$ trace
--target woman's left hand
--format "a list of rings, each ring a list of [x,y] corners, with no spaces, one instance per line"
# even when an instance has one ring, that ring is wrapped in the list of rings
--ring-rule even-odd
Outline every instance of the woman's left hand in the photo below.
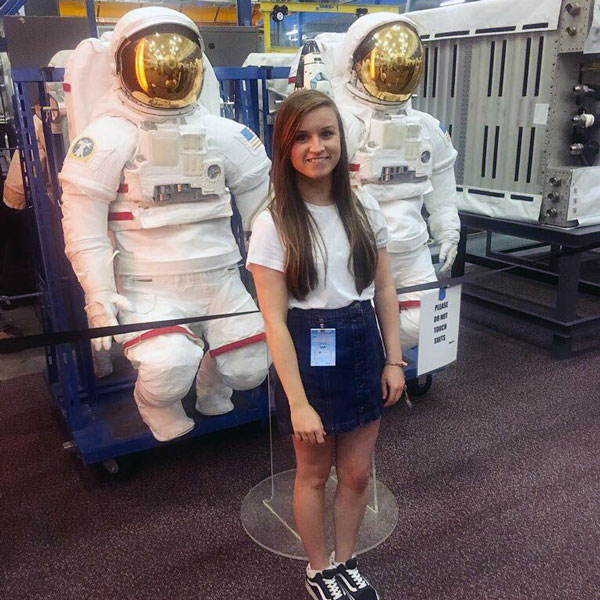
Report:
[[[384,407],[390,407],[397,403],[404,393],[405,385],[404,371],[401,367],[393,365],[386,365],[383,370],[381,381],[382,385],[382,397],[384,401]]]

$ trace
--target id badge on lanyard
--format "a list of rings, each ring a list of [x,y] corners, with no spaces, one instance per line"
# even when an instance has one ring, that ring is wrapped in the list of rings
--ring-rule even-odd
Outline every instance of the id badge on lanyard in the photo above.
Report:
[[[336,332],[335,328],[322,328],[311,328],[311,358],[310,367],[329,366],[336,366]]]

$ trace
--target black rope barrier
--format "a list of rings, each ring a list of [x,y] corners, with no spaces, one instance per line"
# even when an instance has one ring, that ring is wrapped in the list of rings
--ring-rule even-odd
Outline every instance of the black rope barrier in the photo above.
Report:
[[[114,336],[172,326],[190,324],[251,314],[257,314],[259,310],[197,316],[158,321],[135,323],[105,327],[52,332],[4,339],[0,339],[0,353],[13,353],[32,348],[71,343],[102,337]],[[523,268],[524,265],[513,265],[479,273],[474,273],[444,280],[425,283],[396,289],[396,294],[401,294],[438,289],[444,289],[486,278],[515,269]],[[598,244],[591,244],[577,248],[570,248],[552,256],[553,259],[580,253],[596,248]],[[531,261],[531,266],[544,261],[548,257],[544,257],[535,261]],[[34,297],[40,293],[28,295]]]

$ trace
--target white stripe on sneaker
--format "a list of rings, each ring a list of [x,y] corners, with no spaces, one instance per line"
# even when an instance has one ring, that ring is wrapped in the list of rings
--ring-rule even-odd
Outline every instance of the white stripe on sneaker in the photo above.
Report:
[[[318,584],[314,583],[307,579],[306,580],[306,586],[307,590],[311,596],[315,600],[328,600],[323,594],[323,592]],[[317,590],[315,591],[319,594],[317,596],[313,590]]]
[[[325,578],[320,573],[320,582],[307,577],[305,580],[307,590],[314,600],[342,600],[347,597],[340,587],[335,577],[331,578]]]

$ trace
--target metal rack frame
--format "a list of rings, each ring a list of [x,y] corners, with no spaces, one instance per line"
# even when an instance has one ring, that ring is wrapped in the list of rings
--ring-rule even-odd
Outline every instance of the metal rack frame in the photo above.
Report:
[[[89,341],[48,347],[46,356],[50,389],[76,448],[85,464],[104,461],[159,445],[141,421],[132,398],[134,375],[98,381],[94,375]],[[87,321],[84,310],[83,294],[64,253],[64,243],[60,221],[60,204],[48,196],[35,135],[32,106],[33,90],[37,91],[42,106],[49,106],[45,83],[62,81],[64,70],[44,68],[40,69],[16,69],[13,73],[15,91],[14,104],[24,184],[29,208],[33,213],[36,235],[36,258],[39,288],[41,293],[44,331],[48,333],[72,329],[87,329]],[[230,414],[209,418],[196,415],[196,428],[183,439],[267,418],[266,385],[247,392],[236,392],[234,399],[237,408]],[[238,119],[255,129],[258,121],[257,92],[261,75],[256,72],[237,73],[220,69],[221,85],[231,91],[226,100]],[[61,198],[57,175],[62,164],[62,140],[51,132],[50,125],[44,119],[44,133],[47,144],[49,175],[53,198]],[[243,248],[240,221],[232,224],[238,241]],[[244,94],[244,83],[255,91],[250,94]]]
[[[548,330],[553,336],[551,353],[554,358],[564,359],[571,356],[574,337],[600,330],[600,308],[597,316],[577,317],[578,293],[580,289],[600,296],[600,284],[584,281],[580,279],[582,252],[600,246],[600,226],[592,226],[569,229],[539,224],[500,219],[460,211],[461,235],[457,257],[452,272],[454,277],[463,275],[466,262],[490,268],[503,268],[514,265],[513,273],[538,280],[556,284],[555,307],[551,315],[540,306],[524,307],[514,299],[479,288],[463,286],[463,298],[486,306],[509,315],[525,319]],[[492,251],[490,236],[494,233],[504,234],[536,242],[527,248],[550,246],[550,268],[546,268],[538,259],[534,262],[504,253],[503,255]],[[470,230],[481,230],[488,233],[485,256],[467,252],[467,235]]]

